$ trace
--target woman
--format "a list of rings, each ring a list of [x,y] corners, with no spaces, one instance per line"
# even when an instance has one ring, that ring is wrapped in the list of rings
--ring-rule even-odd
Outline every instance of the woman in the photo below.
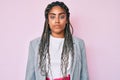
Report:
[[[62,2],[57,1],[55,2],[50,3],[45,10],[45,19],[44,30],[41,38],[39,38],[35,39],[30,42],[29,51],[28,61],[27,65],[26,76],[26,80],[89,80],[88,78],[87,63],[86,59],[85,48],[83,40],[80,39],[72,36],[72,34],[70,30],[70,26],[72,28],[71,24],[70,23],[70,15],[68,7]]]

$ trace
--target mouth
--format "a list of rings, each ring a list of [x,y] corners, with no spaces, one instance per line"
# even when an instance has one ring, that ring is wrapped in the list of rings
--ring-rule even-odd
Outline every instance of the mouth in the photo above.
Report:
[[[61,26],[59,25],[54,25],[57,26]]]
[[[56,28],[60,28],[60,25],[55,25],[54,27]]]

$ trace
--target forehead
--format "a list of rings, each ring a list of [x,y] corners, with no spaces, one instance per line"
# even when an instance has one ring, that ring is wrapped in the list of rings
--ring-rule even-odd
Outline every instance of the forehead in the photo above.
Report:
[[[64,13],[65,15],[65,10],[59,6],[56,6],[52,7],[52,8],[49,13],[50,15],[52,13],[57,14]]]

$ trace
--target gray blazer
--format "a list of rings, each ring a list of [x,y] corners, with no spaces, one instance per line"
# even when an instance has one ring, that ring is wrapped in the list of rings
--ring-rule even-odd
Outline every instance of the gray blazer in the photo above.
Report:
[[[73,36],[74,50],[75,54],[74,57],[74,61],[73,66],[70,73],[70,80],[89,80],[88,75],[87,63],[85,49],[84,41],[81,39],[74,37]],[[40,74],[40,70],[38,68],[38,50],[40,42],[40,38],[39,38],[32,40],[30,43],[29,48],[29,52],[27,65],[26,72],[25,80],[45,80],[46,78],[47,77]]]

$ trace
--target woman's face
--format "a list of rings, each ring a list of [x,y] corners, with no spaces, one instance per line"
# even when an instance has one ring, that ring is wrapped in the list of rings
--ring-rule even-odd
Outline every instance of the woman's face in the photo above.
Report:
[[[62,10],[62,8],[58,6],[54,6],[50,11],[48,14],[48,22],[51,30],[51,34],[55,37],[64,37],[64,32],[65,26],[67,22],[66,14],[64,10],[63,8]]]

